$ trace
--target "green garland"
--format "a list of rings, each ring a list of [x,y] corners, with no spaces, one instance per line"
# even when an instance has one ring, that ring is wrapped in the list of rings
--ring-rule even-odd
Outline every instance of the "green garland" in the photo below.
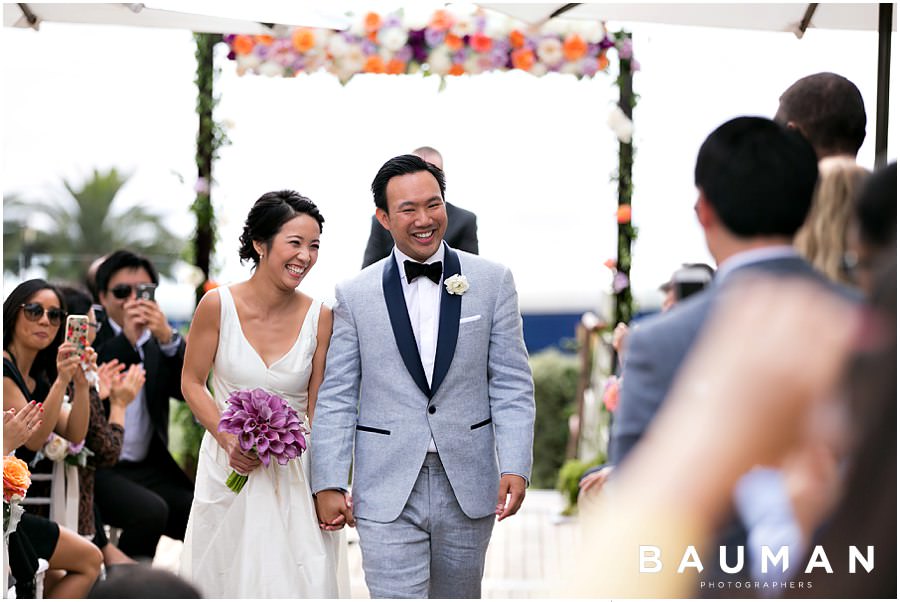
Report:
[[[628,279],[628,285],[615,294],[614,316],[609,328],[613,328],[620,322],[629,323],[635,312],[630,282],[630,272],[632,260],[632,247],[638,233],[630,218],[625,222],[618,225],[617,255],[616,269]],[[618,206],[631,205],[633,192],[632,166],[635,153],[633,137],[631,143],[620,142],[618,168],[612,178],[618,182]],[[637,103],[637,95],[633,94],[631,60],[630,56],[626,58],[620,58],[620,72],[616,82],[620,91],[619,106],[630,120],[633,115],[633,110]],[[614,34],[617,41],[631,39],[631,34],[623,30]]]

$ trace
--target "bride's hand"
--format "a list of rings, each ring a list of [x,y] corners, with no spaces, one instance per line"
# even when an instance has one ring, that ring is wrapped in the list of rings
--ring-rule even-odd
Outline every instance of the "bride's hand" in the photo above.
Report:
[[[247,475],[259,466],[261,462],[257,456],[252,451],[248,452],[244,452],[241,448],[236,435],[229,433],[219,433],[219,445],[228,453],[229,459],[229,464],[234,470],[243,475]]]

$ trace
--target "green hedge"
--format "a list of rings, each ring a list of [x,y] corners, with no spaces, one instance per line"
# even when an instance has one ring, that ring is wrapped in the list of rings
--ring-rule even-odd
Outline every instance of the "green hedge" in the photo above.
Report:
[[[574,412],[578,381],[578,363],[577,356],[564,354],[554,349],[538,352],[530,357],[530,361],[534,380],[536,411],[534,442],[534,460],[531,487],[541,489],[552,489],[556,487],[559,469],[564,463],[569,432],[568,423],[570,415]]]

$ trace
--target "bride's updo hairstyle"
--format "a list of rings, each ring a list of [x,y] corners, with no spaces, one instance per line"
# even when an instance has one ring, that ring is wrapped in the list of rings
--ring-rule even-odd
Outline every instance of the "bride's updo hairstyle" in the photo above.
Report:
[[[266,193],[259,198],[251,209],[246,219],[243,231],[240,237],[240,245],[239,255],[242,263],[247,260],[252,260],[255,268],[259,263],[260,257],[253,245],[253,241],[263,243],[266,249],[270,249],[274,236],[280,231],[284,224],[299,215],[304,214],[308,215],[317,221],[321,234],[324,219],[316,205],[309,199],[292,190],[283,190]]]

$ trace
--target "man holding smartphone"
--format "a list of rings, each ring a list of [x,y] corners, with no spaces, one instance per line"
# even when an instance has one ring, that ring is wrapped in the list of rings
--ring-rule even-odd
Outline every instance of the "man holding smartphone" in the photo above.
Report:
[[[117,359],[127,367],[136,363],[144,364],[146,383],[126,412],[123,448],[117,466],[97,471],[95,496],[104,522],[123,529],[118,545],[128,556],[153,558],[161,534],[177,539],[183,539],[193,495],[193,484],[168,452],[169,398],[182,399],[180,381],[185,349],[185,343],[153,299],[159,275],[150,260],[126,250],[120,250],[111,254],[98,268],[96,280],[99,298],[106,315],[95,343],[100,363]]]

